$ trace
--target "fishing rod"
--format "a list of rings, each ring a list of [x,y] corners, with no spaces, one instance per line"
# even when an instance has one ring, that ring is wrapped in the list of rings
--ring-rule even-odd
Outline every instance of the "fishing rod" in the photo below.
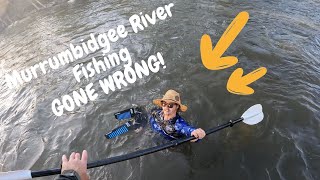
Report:
[[[196,138],[192,136],[186,138],[174,140],[164,144],[146,149],[137,151],[127,154],[113,157],[88,163],[87,168],[89,169],[93,168],[107,165],[135,158],[156,152],[172,147],[174,147],[194,139]],[[207,135],[232,126],[240,122],[242,122],[249,125],[253,125],[257,124],[263,120],[264,115],[262,110],[262,106],[259,104],[257,104],[252,106],[243,113],[241,117],[227,122],[214,128],[205,131]],[[40,170],[41,171],[22,170],[0,173],[0,180],[23,180],[46,176],[54,175],[62,173],[60,168],[54,168],[56,169]]]

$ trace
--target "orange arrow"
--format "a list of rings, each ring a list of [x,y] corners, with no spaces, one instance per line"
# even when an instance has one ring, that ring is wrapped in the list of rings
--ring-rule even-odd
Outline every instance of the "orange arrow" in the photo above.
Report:
[[[200,46],[201,57],[203,65],[208,69],[213,70],[218,70],[227,68],[234,65],[238,62],[237,58],[233,56],[221,57],[235,39],[237,36],[241,31],[247,22],[249,18],[249,14],[248,13],[244,11],[245,12],[240,12],[231,23],[225,31],[216,45],[212,51],[212,42],[210,36],[206,34],[203,35],[201,39]]]
[[[261,67],[242,77],[243,73],[243,69],[241,68],[236,69],[231,75],[228,80],[227,85],[227,90],[231,93],[241,95],[249,95],[254,93],[254,90],[251,88],[246,85],[248,85],[257,80],[263,76],[267,73],[267,69],[265,67]]]

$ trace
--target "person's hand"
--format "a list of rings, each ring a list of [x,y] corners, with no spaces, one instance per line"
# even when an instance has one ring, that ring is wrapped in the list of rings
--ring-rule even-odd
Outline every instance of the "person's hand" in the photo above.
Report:
[[[62,167],[61,172],[63,172],[65,170],[73,170],[77,172],[81,178],[81,180],[89,180],[89,177],[87,173],[87,165],[88,155],[86,150],[83,150],[81,160],[80,157],[80,153],[76,153],[74,152],[70,155],[69,160],[67,159],[66,155],[63,155],[62,158]]]
[[[197,129],[193,131],[192,130],[191,136],[193,136],[197,139],[191,140],[191,142],[195,142],[199,140],[200,139],[204,138],[206,134],[204,130],[200,128]]]

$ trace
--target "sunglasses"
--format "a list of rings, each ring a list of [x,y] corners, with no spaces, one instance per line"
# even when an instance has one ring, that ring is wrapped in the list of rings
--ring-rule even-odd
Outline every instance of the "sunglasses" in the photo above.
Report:
[[[164,101],[161,101],[161,103],[162,107],[166,107],[166,106],[171,109],[171,108],[175,107],[173,106],[178,104],[174,103],[168,103]]]

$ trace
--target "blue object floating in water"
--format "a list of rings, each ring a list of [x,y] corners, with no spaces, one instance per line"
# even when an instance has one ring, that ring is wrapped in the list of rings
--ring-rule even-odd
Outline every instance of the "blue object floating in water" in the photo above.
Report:
[[[116,119],[121,120],[131,118],[134,116],[135,112],[134,108],[131,108],[120,112],[118,112],[114,114]]]
[[[110,139],[116,137],[129,131],[128,127],[129,128],[131,126],[129,122],[126,123],[121,126],[120,126],[109,133],[105,135],[107,139]]]

